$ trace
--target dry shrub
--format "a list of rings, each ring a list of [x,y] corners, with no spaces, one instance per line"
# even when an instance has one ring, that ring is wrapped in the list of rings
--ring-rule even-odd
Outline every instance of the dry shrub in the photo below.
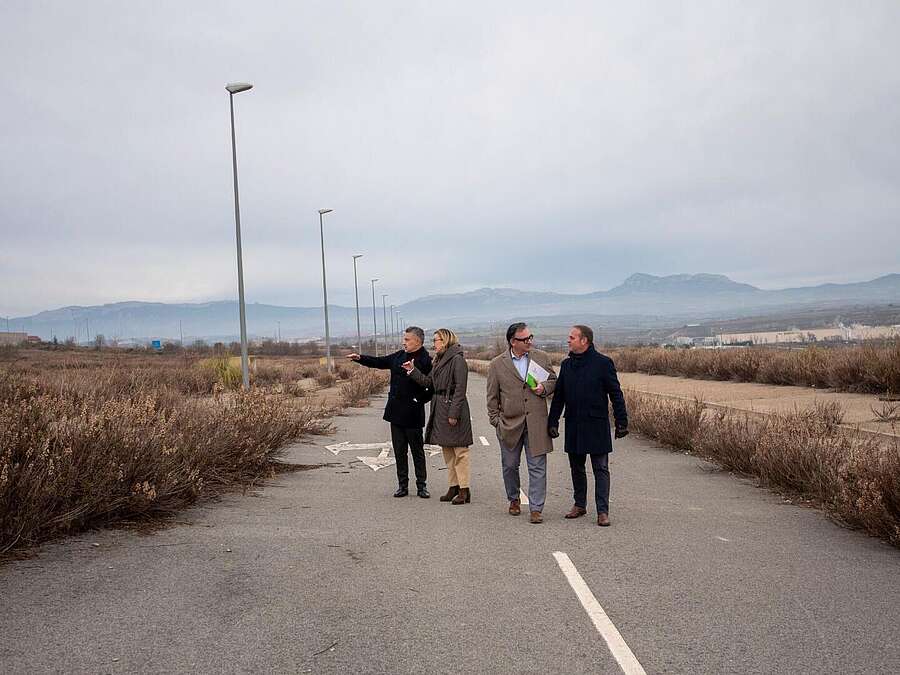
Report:
[[[321,366],[318,371],[314,376],[315,381],[320,387],[325,388],[333,386],[336,382],[337,378],[332,372],[329,372],[325,366]]]
[[[645,347],[616,349],[609,352],[621,372],[641,372],[653,375],[678,376],[697,379],[729,380],[781,385],[809,386],[864,393],[900,393],[900,339],[882,343],[828,348],[812,346],[801,349],[783,349],[763,347],[754,347],[719,349],[672,349]]]
[[[314,378],[322,371],[322,366],[314,363],[306,363],[301,365],[299,372],[299,377],[296,379],[305,379]]]
[[[382,391],[389,382],[390,376],[388,372],[371,370],[356,370],[351,378],[340,387],[343,406],[352,407],[364,407],[368,405],[368,397],[372,394]]]
[[[699,400],[688,401],[655,397],[647,397],[627,389],[625,395],[630,425],[644,435],[663,443],[688,451],[693,450],[694,438],[699,428],[704,406]]]
[[[626,390],[630,427],[664,444],[708,458],[731,470],[757,477],[762,484],[818,504],[839,521],[885,539],[900,548],[900,438],[875,435],[841,426],[844,411],[834,404],[820,405],[782,415],[759,416],[731,409],[711,409],[698,401],[687,402]]]
[[[348,364],[342,363],[335,364],[334,372],[338,379],[343,380],[347,380],[352,378],[357,371],[354,367]]]
[[[0,553],[17,546],[27,546],[67,533],[125,518],[137,518],[167,514],[203,496],[211,496],[239,484],[250,484],[272,474],[287,442],[309,433],[325,433],[331,429],[324,417],[332,411],[305,401],[298,405],[258,389],[206,398],[187,397],[168,384],[144,377],[144,368],[130,374],[120,367],[99,378],[100,371],[52,372],[43,378],[18,370],[0,371]],[[184,372],[204,371],[187,367]]]
[[[200,363],[201,369],[204,369],[214,374],[219,384],[228,389],[237,389],[243,384],[243,376],[241,367],[231,361],[230,357],[226,356],[219,356],[206,359]]]
[[[489,361],[473,359],[467,359],[467,364],[469,372],[474,372],[483,376],[487,377],[489,370],[490,363]]]

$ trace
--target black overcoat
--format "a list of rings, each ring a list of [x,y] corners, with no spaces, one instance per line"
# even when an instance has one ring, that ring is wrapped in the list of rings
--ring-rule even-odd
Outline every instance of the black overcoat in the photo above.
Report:
[[[383,419],[404,428],[421,428],[425,426],[425,412],[422,400],[423,390],[418,384],[410,379],[401,365],[412,358],[416,368],[427,376],[432,370],[432,360],[426,349],[421,348],[412,354],[402,350],[380,357],[361,355],[358,363],[366,367],[390,370],[390,386]]]
[[[625,402],[612,359],[596,351],[592,345],[581,355],[571,353],[561,364],[549,413],[548,427],[558,427],[561,413],[565,412],[565,452],[576,454],[604,454],[613,450],[610,426],[608,401],[612,402],[615,421],[618,426],[626,428],[628,423]]]

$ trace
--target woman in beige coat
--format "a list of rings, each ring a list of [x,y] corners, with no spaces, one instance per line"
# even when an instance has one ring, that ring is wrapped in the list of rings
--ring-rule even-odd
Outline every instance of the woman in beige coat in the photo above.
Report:
[[[412,361],[402,364],[410,377],[419,385],[433,390],[430,413],[425,432],[425,442],[442,446],[443,456],[448,469],[449,491],[439,500],[457,505],[469,503],[471,498],[469,451],[473,441],[470,410],[466,396],[468,370],[463,351],[454,332],[443,327],[434,333],[433,342],[436,353],[430,374],[425,375],[415,367]]]

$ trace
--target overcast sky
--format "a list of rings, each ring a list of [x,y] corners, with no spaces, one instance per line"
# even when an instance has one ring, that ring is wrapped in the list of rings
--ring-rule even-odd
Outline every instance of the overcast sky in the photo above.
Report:
[[[235,97],[247,301],[306,306],[322,303],[317,209],[325,206],[329,301],[353,305],[352,254],[358,253],[362,298],[371,297],[370,277],[397,303],[426,294],[497,286],[577,292],[612,288],[632,273],[720,273],[764,288],[863,280],[900,270],[900,5],[896,2],[534,2],[119,2],[4,0],[0,7],[0,148],[0,315],[124,300],[203,301],[237,297],[227,82],[250,81],[255,89]]]

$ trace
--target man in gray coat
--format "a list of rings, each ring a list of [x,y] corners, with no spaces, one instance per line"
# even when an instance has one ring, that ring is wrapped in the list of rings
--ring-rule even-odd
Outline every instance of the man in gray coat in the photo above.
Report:
[[[487,383],[487,408],[490,422],[496,429],[501,451],[502,470],[511,516],[521,513],[519,468],[522,450],[525,450],[529,478],[528,495],[531,523],[541,523],[546,491],[546,476],[547,454],[553,450],[552,441],[547,430],[548,411],[546,399],[553,394],[556,378],[548,354],[532,348],[534,337],[525,323],[518,322],[509,326],[506,334],[508,349],[491,361]],[[529,386],[528,379],[534,381],[533,370],[546,371],[546,379]],[[534,370],[532,363],[540,367]]]

